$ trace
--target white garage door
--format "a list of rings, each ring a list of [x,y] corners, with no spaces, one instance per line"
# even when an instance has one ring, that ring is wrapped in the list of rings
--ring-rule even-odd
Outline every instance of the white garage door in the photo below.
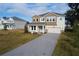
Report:
[[[60,28],[54,27],[49,27],[47,31],[49,32],[47,33],[61,33]]]

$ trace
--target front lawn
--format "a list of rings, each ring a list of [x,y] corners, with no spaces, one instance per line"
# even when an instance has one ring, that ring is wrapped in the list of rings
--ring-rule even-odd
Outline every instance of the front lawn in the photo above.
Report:
[[[25,43],[34,39],[40,35],[36,34],[24,33],[23,30],[12,30],[10,31],[6,30],[8,31],[0,30],[0,55],[15,48]]]

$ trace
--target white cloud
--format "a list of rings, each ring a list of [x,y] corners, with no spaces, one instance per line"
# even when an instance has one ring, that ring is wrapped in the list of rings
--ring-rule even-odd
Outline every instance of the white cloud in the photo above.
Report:
[[[26,4],[13,4],[12,7],[12,9],[10,9],[6,12],[14,13],[15,12],[23,13],[22,14],[31,16],[36,15],[43,13],[48,12],[48,10],[46,6],[48,5],[46,4],[35,4],[36,8],[32,9],[31,11],[30,7],[29,9],[27,4]]]
[[[44,4],[41,3],[37,4],[39,3],[33,4],[30,5],[30,6],[27,4],[20,3],[22,4],[19,3],[17,4],[5,4],[3,5],[5,10],[6,10],[6,12],[11,13],[18,13],[16,12],[23,14],[27,16],[31,16],[40,14],[51,11],[54,12],[52,11],[64,13],[67,9],[68,7],[67,8],[65,4],[48,4],[44,3]],[[7,10],[6,9],[9,7],[9,9]],[[32,7],[31,8],[31,6],[32,6]],[[49,6],[49,7],[48,8],[48,6]],[[33,9],[33,7],[34,7],[34,8]],[[1,10],[1,9],[0,8],[0,10]]]

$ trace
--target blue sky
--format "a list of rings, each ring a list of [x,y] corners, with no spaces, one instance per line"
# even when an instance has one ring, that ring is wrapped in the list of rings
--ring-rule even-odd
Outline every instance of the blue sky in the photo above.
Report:
[[[33,15],[37,15],[42,14],[48,12],[54,12],[63,14],[64,13],[68,10],[69,10],[69,8],[67,4],[63,3],[0,3],[0,17],[6,16],[9,17],[16,16],[24,19],[25,20],[30,21],[33,19],[31,18]]]

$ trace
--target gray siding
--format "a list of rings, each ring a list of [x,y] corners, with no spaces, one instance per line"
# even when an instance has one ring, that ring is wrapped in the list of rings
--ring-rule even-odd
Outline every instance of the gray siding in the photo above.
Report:
[[[14,20],[15,24],[15,29],[24,29],[24,27],[26,23],[25,21],[18,20]]]

